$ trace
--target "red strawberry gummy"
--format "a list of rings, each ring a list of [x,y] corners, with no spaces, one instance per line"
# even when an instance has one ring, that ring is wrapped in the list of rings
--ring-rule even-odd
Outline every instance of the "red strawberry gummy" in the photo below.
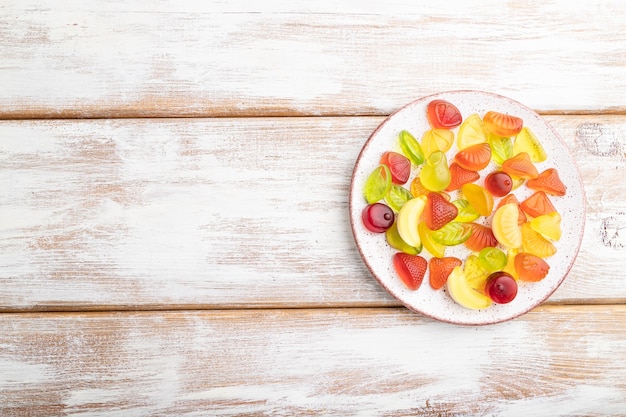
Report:
[[[557,196],[564,196],[566,193],[566,187],[560,179],[557,170],[553,168],[549,168],[538,175],[537,178],[529,180],[526,185],[532,189],[538,191],[543,191],[549,194]]]
[[[456,267],[462,265],[462,261],[455,257],[446,257],[442,258],[432,257],[429,263],[429,281],[432,288],[437,290],[443,287],[452,271]]]
[[[398,252],[393,257],[393,262],[394,268],[400,279],[407,288],[411,290],[417,290],[421,285],[427,269],[427,261],[422,257],[418,255],[410,255],[402,252]]]
[[[476,171],[465,169],[455,162],[453,162],[449,167],[451,175],[451,181],[450,185],[446,189],[446,191],[453,191],[461,188],[464,184],[476,182],[480,178],[480,174]]]
[[[427,107],[427,117],[432,127],[435,128],[451,129],[459,126],[462,122],[462,115],[456,106],[445,100],[439,100],[434,100],[429,103]]]
[[[491,159],[491,149],[488,143],[481,143],[467,147],[455,154],[455,161],[462,167],[468,170],[479,171],[485,168],[489,163]]]
[[[446,199],[443,195],[435,192],[430,192],[427,197],[427,201],[422,216],[426,224],[430,230],[438,230],[456,218],[458,211],[457,207]]]

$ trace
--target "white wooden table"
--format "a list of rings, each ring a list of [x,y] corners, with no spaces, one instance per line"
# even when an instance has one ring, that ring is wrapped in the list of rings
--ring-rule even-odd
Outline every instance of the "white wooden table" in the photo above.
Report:
[[[626,6],[621,1],[466,1],[311,2],[80,1],[0,0],[0,416],[484,416],[626,416]],[[545,304],[512,321],[485,327],[453,326],[409,312],[383,290],[366,269],[356,249],[348,221],[347,198],[353,164],[365,140],[386,115],[414,99],[440,91],[459,89],[485,90],[511,97],[540,112],[566,141],[583,176],[588,214],[582,249],[567,280]]]

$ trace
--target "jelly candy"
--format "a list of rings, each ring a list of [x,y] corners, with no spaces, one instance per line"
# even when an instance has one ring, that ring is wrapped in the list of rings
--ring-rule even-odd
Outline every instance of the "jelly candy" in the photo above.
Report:
[[[513,148],[513,154],[517,154],[525,151],[533,162],[543,162],[548,158],[543,147],[531,130],[527,127],[523,127],[521,131],[517,134]]]
[[[451,147],[454,141],[454,134],[452,131],[445,129],[430,129],[424,133],[422,140],[422,149],[426,158],[433,152],[436,151],[447,152]]]
[[[560,240],[562,232],[560,224],[561,222],[561,217],[558,212],[554,212],[548,214],[542,215],[535,218],[529,223],[532,229],[538,232],[544,237],[548,239],[556,241]]]
[[[437,242],[432,238],[433,231],[428,228],[424,222],[420,222],[418,225],[419,236],[424,248],[435,257],[440,257],[440,258],[445,256],[445,245]]]
[[[532,217],[536,217],[540,216],[544,214],[548,214],[557,211],[552,204],[545,192],[541,191],[537,191],[521,203],[520,204],[521,209],[527,214]]]
[[[442,288],[445,284],[450,274],[455,267],[462,265],[462,261],[458,258],[454,257],[447,257],[441,258],[433,257],[429,262],[429,279],[431,287],[436,290]]]
[[[519,252],[519,248],[512,248],[507,251],[507,263],[505,267],[504,266],[503,271],[508,273],[516,279],[518,279],[519,278],[516,270],[515,269],[514,261],[516,256]]]
[[[478,114],[472,114],[462,123],[459,129],[457,137],[457,146],[459,150],[461,150],[473,145],[487,142],[487,134],[482,121]]]
[[[501,137],[493,135],[489,135],[488,143],[489,143],[491,148],[492,154],[492,161],[498,165],[502,165],[504,161],[514,156],[513,145],[511,138],[507,137]]]
[[[459,126],[462,122],[462,116],[458,108],[451,103],[445,100],[438,99],[430,102],[427,106],[427,117],[432,127],[437,128],[451,129]]]
[[[398,232],[397,226],[397,222],[394,222],[392,226],[385,232],[387,241],[389,245],[393,248],[401,251],[408,254],[415,255],[420,253],[422,249],[421,245],[418,247],[414,247],[403,241]]]
[[[386,165],[390,170],[393,184],[405,184],[409,179],[411,171],[411,163],[409,159],[403,155],[395,152],[388,151],[383,154],[379,163]]]
[[[484,181],[484,186],[492,195],[497,197],[501,197],[506,195],[512,190],[513,182],[509,174],[501,171],[495,171],[488,174]]]
[[[480,178],[480,174],[476,171],[468,170],[462,167],[455,162],[453,162],[449,167],[451,175],[451,181],[447,188],[446,186],[446,191],[453,191],[461,188],[463,184],[475,182]]]
[[[513,136],[519,133],[523,126],[523,120],[518,117],[494,111],[488,111],[483,117],[483,122],[487,131],[502,137],[508,137]]]
[[[411,290],[417,290],[421,285],[427,269],[427,261],[422,257],[418,255],[410,255],[402,252],[398,252],[393,257],[393,262],[394,268],[399,277],[406,287]]]
[[[474,223],[470,223],[472,229],[472,233],[468,240],[464,242],[465,246],[472,251],[479,252],[487,247],[493,247],[497,246],[498,242],[493,233],[491,228],[487,226],[480,224]]]
[[[463,271],[467,280],[473,288],[482,289],[489,273],[484,269],[480,263],[478,256],[472,254],[466,259]]]
[[[413,198],[413,196],[408,190],[403,187],[395,185],[392,185],[389,191],[385,197],[385,200],[387,203],[394,211],[399,212],[403,205],[409,200]]]
[[[509,274],[505,272],[499,271],[491,274],[487,279],[485,286],[485,292],[494,303],[501,304],[506,304],[511,302],[516,297],[518,290],[518,286],[516,280]]]
[[[488,308],[492,303],[491,299],[485,295],[479,290],[470,284],[470,282],[464,270],[459,266],[453,269],[448,278],[446,286],[449,294],[454,301],[465,308],[477,310]]]
[[[528,253],[520,253],[515,256],[514,264],[517,274],[520,280],[534,282],[540,281],[546,277],[550,268],[549,264],[541,258],[535,255]]]
[[[396,218],[398,232],[404,241],[411,246],[418,247],[422,244],[420,238],[418,231],[418,223],[422,213],[426,204],[426,196],[421,196],[407,201],[400,210]]]
[[[489,216],[493,209],[494,203],[492,195],[488,192],[482,187],[478,185],[474,184],[464,184],[461,189],[464,196],[480,215],[485,216]]]
[[[421,165],[424,161],[424,154],[422,149],[418,141],[408,132],[408,131],[404,130],[399,133],[399,141],[400,147],[403,153],[413,164],[417,166]]]
[[[362,221],[367,229],[375,233],[382,233],[389,229],[394,222],[395,216],[392,210],[386,205],[379,203],[374,203],[366,206],[362,213]]]
[[[432,232],[432,239],[438,243],[447,246],[453,246],[461,244],[467,240],[472,235],[472,226],[466,223],[458,223],[450,222],[441,228]]]
[[[480,214],[476,210],[467,200],[463,199],[459,199],[452,202],[458,209],[458,214],[454,221],[457,222],[472,222],[480,217]]]
[[[365,182],[364,191],[364,197],[369,204],[379,201],[385,197],[391,188],[391,174],[389,168],[385,165],[379,165],[369,176]]]
[[[522,246],[522,235],[518,221],[518,207],[514,204],[506,204],[496,210],[492,219],[492,231],[499,243],[508,248],[518,248]]]
[[[489,164],[491,157],[491,149],[488,143],[478,143],[480,144],[473,145],[459,151],[455,156],[455,161],[462,167],[469,170],[478,171],[482,170]]]
[[[556,247],[549,241],[531,227],[529,222],[528,222],[521,226],[522,243],[523,251],[537,256],[541,258],[550,257],[556,253]]]
[[[410,186],[410,190],[411,194],[415,197],[418,197],[422,195],[427,195],[430,191],[425,188],[422,184],[419,178],[419,176],[416,176],[411,182]]]
[[[501,270],[506,266],[507,262],[507,255],[501,250],[495,247],[485,247],[480,251],[479,256],[479,261],[482,267],[489,272],[493,272]]]
[[[442,191],[451,183],[451,175],[448,166],[445,154],[440,151],[436,151],[430,154],[420,172],[419,178],[423,186],[430,191]]]
[[[538,177],[538,172],[536,168],[533,164],[528,154],[524,152],[522,152],[507,160],[502,163],[502,170],[511,176],[524,179],[532,179]]]
[[[527,218],[525,214],[522,210],[520,206],[520,204],[518,200],[514,194],[508,194],[508,195],[501,199],[499,203],[498,204],[496,209],[506,204],[508,204],[512,203],[517,205],[519,214],[518,217],[518,223],[520,226],[527,221]]]
[[[537,176],[535,179],[532,179],[527,182],[527,186],[533,190],[542,191],[555,196],[564,196],[566,193],[566,188],[560,179],[557,170],[553,168],[548,168]]]
[[[430,230],[438,230],[456,218],[458,211],[456,206],[445,199],[440,193],[430,192],[427,197],[426,205],[422,215],[422,217]]]

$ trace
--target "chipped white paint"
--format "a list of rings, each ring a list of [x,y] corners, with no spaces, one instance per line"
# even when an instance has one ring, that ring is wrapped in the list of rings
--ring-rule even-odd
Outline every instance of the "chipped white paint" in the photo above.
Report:
[[[347,198],[350,172],[359,150],[381,117],[261,118],[276,115],[383,115],[420,96],[444,90],[479,89],[507,95],[543,112],[624,112],[626,100],[624,9],[622,1],[512,1],[384,2],[197,1],[9,0],[0,2],[0,118],[192,116],[256,116],[228,119],[0,121],[0,311],[62,309],[77,313],[0,313],[0,416],[138,417],[147,415],[204,416],[260,415],[379,416],[619,416],[626,410],[626,312],[624,167],[626,120],[625,116],[552,116],[547,118],[568,142],[585,180],[588,216],[582,251],[570,275],[550,301],[569,305],[544,306],[514,321],[482,328],[456,327],[428,320],[400,308],[338,308],[396,305],[368,274],[356,252],[348,225]],[[141,312],[82,313],[86,309],[145,309]],[[218,310],[173,312],[152,311],[177,308]],[[332,307],[312,310],[290,307]]]
[[[426,416],[445,415],[546,416],[596,415],[619,416],[626,407],[625,350],[614,343],[626,332],[626,308],[622,306],[575,307],[544,307],[511,322],[479,328],[459,327],[423,319],[403,309],[339,310],[290,310],[91,314],[0,315],[0,364],[10,358],[34,377],[0,389],[0,415],[11,415],[31,403],[45,404],[56,415],[80,416],[97,414],[106,417],[172,414],[181,416],[276,415],[373,416],[396,415]],[[598,356],[583,347],[590,338],[607,347],[607,356]],[[77,339],[82,342],[69,352],[57,341]],[[614,326],[602,326],[608,313],[614,318]],[[31,370],[33,366],[43,367],[45,377]]]
[[[123,308],[127,306],[259,306],[385,304],[395,303],[370,276],[356,252],[347,217],[347,200],[351,169],[362,145],[381,118],[348,118],[74,121],[0,122],[0,249],[1,309],[65,308],[77,305],[94,308]],[[569,146],[581,168],[590,211],[582,250],[567,281],[549,301],[568,302],[593,299],[597,302],[626,299],[625,264],[616,234],[625,223],[623,198],[600,204],[598,195],[622,195],[624,167],[622,149],[626,148],[622,132],[626,125],[625,117],[548,116]],[[592,143],[595,130],[580,131],[580,126],[602,127],[604,138],[616,144],[598,147],[616,150],[598,152]],[[597,181],[598,174],[608,172],[614,180]],[[598,263],[613,266],[598,270]]]
[[[626,36],[623,27],[626,11],[620,1],[540,2],[482,0],[474,2],[451,0],[443,4],[404,1],[374,2],[287,2],[282,0],[226,2],[166,1],[157,3],[141,0],[122,2],[94,1],[67,1],[51,4],[42,0],[4,1],[0,10],[1,63],[0,70],[0,114],[6,117],[105,116],[133,116],[305,114],[387,114],[410,100],[442,90],[473,89],[490,91],[514,98],[536,109],[554,111],[623,111],[626,100],[625,64]]]

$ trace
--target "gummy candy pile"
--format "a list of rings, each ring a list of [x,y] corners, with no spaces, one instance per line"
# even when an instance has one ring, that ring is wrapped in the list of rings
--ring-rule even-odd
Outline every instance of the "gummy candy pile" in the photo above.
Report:
[[[518,294],[518,281],[537,282],[548,276],[550,266],[546,259],[558,252],[555,244],[561,237],[561,217],[550,200],[566,195],[566,188],[554,167],[540,172],[537,167],[548,158],[540,141],[520,117],[494,111],[464,117],[455,105],[445,100],[437,99],[428,103],[425,115],[430,125],[418,141],[412,132],[403,129],[398,136],[399,152],[389,150],[381,155],[379,164],[367,178],[363,191],[367,205],[362,212],[362,222],[369,231],[385,235],[387,243],[396,250],[392,262],[398,277],[409,290],[418,291],[427,273],[430,286],[436,291],[445,287],[452,300],[469,309],[484,309],[492,305],[510,303]],[[465,259],[446,255],[446,248],[464,244],[468,254]],[[532,189],[532,195],[520,202],[514,193],[520,186]],[[447,158],[455,143],[454,155]]]

